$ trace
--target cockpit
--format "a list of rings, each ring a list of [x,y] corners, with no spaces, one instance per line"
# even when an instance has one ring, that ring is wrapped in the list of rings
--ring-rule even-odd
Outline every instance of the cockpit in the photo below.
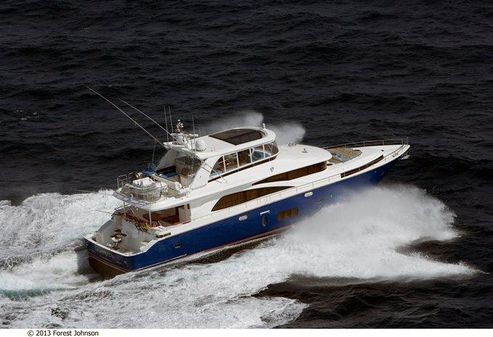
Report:
[[[156,173],[157,176],[162,178],[180,183],[181,185],[185,187],[189,186],[192,182],[197,172],[200,168],[203,162],[197,158],[186,155],[181,155],[183,156],[176,157],[173,164],[168,166],[157,170]]]

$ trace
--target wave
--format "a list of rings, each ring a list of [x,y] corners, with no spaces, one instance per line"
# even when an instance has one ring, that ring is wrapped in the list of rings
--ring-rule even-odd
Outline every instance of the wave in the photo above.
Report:
[[[13,206],[7,201],[0,202],[0,221],[3,225],[0,241],[0,261],[13,257],[26,258],[48,254],[65,249],[69,243],[74,243],[87,233],[100,227],[109,217],[114,208],[121,203],[111,196],[111,191],[101,191],[96,193],[67,195],[63,195],[56,193],[45,193],[32,196],[26,199],[18,206]]]

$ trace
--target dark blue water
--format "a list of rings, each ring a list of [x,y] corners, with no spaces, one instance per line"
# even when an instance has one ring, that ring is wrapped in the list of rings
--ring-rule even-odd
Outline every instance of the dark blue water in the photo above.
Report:
[[[329,281],[308,275],[291,277],[281,282],[274,282],[254,296],[291,298],[307,305],[300,314],[280,324],[287,327],[493,327],[493,251],[492,151],[493,147],[493,4],[483,1],[409,1],[398,5],[393,1],[210,1],[105,1],[3,1],[0,5],[0,198],[16,206],[31,196],[50,191],[68,195],[114,187],[116,176],[144,167],[152,155],[153,142],[115,110],[84,87],[88,85],[113,99],[122,98],[159,119],[164,105],[170,105],[175,116],[204,125],[249,109],[262,113],[266,123],[298,122],[306,129],[304,142],[316,145],[388,137],[409,137],[413,148],[411,159],[398,165],[386,179],[385,184],[402,183],[419,187],[446,204],[457,216],[453,225],[461,236],[451,241],[432,240],[413,244],[410,249],[432,259],[453,264],[462,263],[482,272],[467,278],[437,278],[402,282],[394,279],[375,282]],[[158,137],[164,135],[149,122],[139,118]],[[1,319],[6,328],[14,318],[4,315]]]

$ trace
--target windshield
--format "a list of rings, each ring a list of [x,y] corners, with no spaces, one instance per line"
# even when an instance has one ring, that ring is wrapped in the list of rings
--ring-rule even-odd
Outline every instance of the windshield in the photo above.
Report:
[[[190,157],[189,156],[185,156],[183,157],[177,158],[175,162],[176,168],[176,172],[181,175],[189,175],[194,174],[197,172],[201,165],[201,161],[199,159]]]

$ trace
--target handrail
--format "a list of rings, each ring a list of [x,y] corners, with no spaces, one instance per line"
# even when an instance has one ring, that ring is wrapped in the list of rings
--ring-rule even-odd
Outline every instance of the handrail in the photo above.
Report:
[[[325,149],[335,148],[362,147],[366,146],[389,145],[408,145],[408,140],[409,142],[408,136],[403,138],[380,139],[378,140],[365,140],[357,142],[338,144],[335,145],[321,146]]]
[[[122,187],[129,182],[130,182],[135,178],[138,173],[139,172],[130,172],[130,173],[118,176],[117,179],[117,189],[121,188]]]

